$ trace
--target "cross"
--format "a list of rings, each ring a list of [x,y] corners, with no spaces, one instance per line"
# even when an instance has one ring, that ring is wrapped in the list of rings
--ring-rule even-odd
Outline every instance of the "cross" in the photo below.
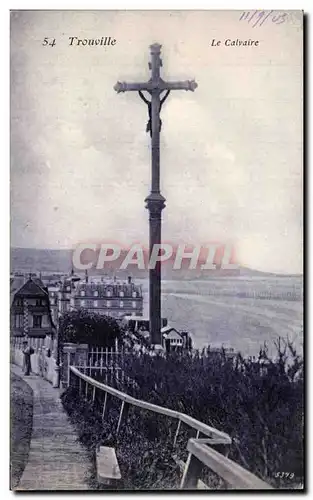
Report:
[[[162,61],[160,57],[161,49],[161,44],[155,43],[150,46],[151,58],[149,65],[151,72],[151,78],[146,82],[131,83],[121,82],[117,82],[113,89],[118,93],[130,91],[138,92],[140,97],[148,106],[149,119],[146,130],[151,135],[152,161],[151,192],[145,200],[147,209],[149,210],[149,258],[155,245],[160,245],[161,241],[161,213],[165,205],[165,199],[160,192],[160,133],[161,127],[160,112],[162,105],[172,90],[187,90],[194,91],[197,87],[197,83],[193,80],[168,82],[163,80],[160,75],[160,69],[162,66]],[[155,345],[162,344],[161,331],[161,263],[157,262],[154,269],[149,269],[149,323],[151,343]],[[145,90],[151,96],[151,100],[148,100],[143,93]],[[163,91],[166,94],[161,98]]]

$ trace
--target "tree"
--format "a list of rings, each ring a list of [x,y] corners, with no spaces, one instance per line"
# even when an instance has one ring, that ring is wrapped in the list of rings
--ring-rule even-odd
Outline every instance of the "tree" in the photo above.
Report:
[[[65,343],[65,342],[82,343],[104,347],[113,347],[116,339],[120,340],[123,335],[123,331],[116,320],[112,317],[98,314],[81,309],[83,310],[66,312],[60,319],[59,332],[60,342]]]

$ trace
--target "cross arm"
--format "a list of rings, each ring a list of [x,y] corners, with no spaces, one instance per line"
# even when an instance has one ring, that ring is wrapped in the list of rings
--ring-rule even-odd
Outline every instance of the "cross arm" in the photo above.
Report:
[[[188,90],[193,92],[198,86],[195,80],[185,80],[187,81],[167,82],[162,82],[162,86],[164,90],[184,90],[188,91]]]
[[[159,80],[155,82],[152,79],[147,82],[140,83],[135,83],[117,82],[114,87],[114,90],[118,93],[129,91],[146,91],[150,92],[153,91],[157,91],[161,92],[165,90],[187,90],[194,91],[198,86],[195,80],[191,80],[172,82],[167,82],[159,78]]]
[[[118,93],[129,91],[144,91],[144,90],[148,91],[152,90],[152,86],[149,82],[141,83],[133,83],[119,82],[119,81],[114,85],[114,90]]]

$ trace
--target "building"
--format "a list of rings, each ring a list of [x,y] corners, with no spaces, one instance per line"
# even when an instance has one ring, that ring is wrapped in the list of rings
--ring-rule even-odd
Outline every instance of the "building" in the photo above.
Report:
[[[134,283],[130,276],[127,281],[108,280],[101,282],[89,282],[87,278],[85,282],[79,282],[72,290],[70,297],[70,310],[86,309],[99,314],[104,314],[116,318],[121,318],[125,316],[141,316],[143,311],[143,299],[141,286]]]
[[[219,359],[224,358],[228,360],[233,360],[236,356],[237,354],[234,348],[225,346],[224,345],[220,346],[212,346],[210,344],[206,350],[206,355],[211,359]]]
[[[10,322],[11,336],[26,336],[40,338],[44,338],[48,335],[54,337],[55,327],[51,314],[49,296],[48,292],[41,280],[30,275],[27,280],[22,276],[17,276],[10,279],[10,296],[11,300],[10,315]]]
[[[162,328],[161,329],[162,338],[163,342],[163,346],[168,350],[175,348],[183,348],[184,346],[184,340],[181,334],[173,327],[169,326],[166,326]]]

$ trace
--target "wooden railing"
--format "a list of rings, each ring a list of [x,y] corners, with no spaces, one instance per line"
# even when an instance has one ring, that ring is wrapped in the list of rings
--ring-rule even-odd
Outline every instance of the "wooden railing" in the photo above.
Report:
[[[107,402],[108,394],[115,397],[121,401],[121,407],[116,432],[117,436],[121,428],[122,422],[126,420],[128,410],[130,405],[175,419],[177,422],[177,426],[174,438],[174,444],[175,446],[180,430],[182,422],[189,427],[196,430],[196,438],[190,438],[187,445],[187,449],[189,453],[187,461],[185,465],[181,485],[181,489],[196,489],[203,468],[207,467],[215,473],[233,489],[271,489],[271,486],[260,479],[213,448],[226,450],[232,441],[231,437],[227,434],[197,420],[190,416],[180,412],[135,398],[112,387],[104,384],[81,372],[77,367],[70,366],[70,385],[73,376],[78,378],[78,387],[81,394],[83,390],[82,381],[85,381],[85,393],[87,396],[89,384],[93,388],[92,395],[93,403],[95,400],[95,392],[97,388],[105,393],[102,414],[103,419],[107,408]],[[204,440],[202,436],[206,437]]]
[[[208,468],[225,481],[232,489],[263,490],[272,488],[269,484],[263,481],[233,461],[222,455],[211,447],[219,443],[209,439],[195,439],[191,438],[188,442],[187,447],[189,453],[181,483],[181,489],[190,488],[196,488],[197,482],[204,466]]]

